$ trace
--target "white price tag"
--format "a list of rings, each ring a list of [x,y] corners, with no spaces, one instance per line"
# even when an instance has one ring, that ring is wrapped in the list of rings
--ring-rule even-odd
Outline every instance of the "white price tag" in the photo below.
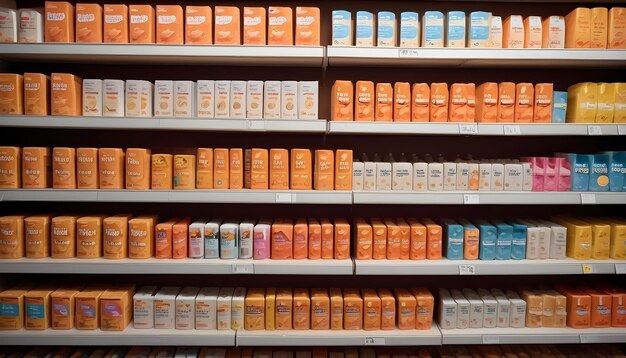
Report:
[[[265,121],[261,120],[246,120],[246,125],[247,129],[252,130],[264,130],[265,128]]]
[[[459,130],[460,134],[470,134],[474,135],[478,134],[478,128],[477,124],[460,124],[459,126]]]
[[[478,194],[464,194],[463,197],[463,203],[466,204],[478,204],[480,203],[479,196]]]
[[[459,265],[459,274],[462,275],[474,275],[475,273],[475,265],[467,264],[463,264]]]
[[[615,270],[616,274],[626,274],[626,264],[615,264]]]
[[[504,135],[519,135],[521,134],[521,130],[519,125],[504,125],[503,129],[504,131]]]
[[[602,135],[602,127],[597,125],[589,125],[588,128],[588,135]]]
[[[364,345],[385,345],[385,338],[383,337],[365,337]]]
[[[596,195],[592,193],[581,193],[581,203],[584,204],[596,204]]]
[[[626,125],[617,125],[618,133],[620,135],[626,135]]]
[[[275,202],[278,203],[291,203],[292,201],[292,194],[290,193],[276,193]]]
[[[252,263],[233,263],[232,268],[232,273],[239,274],[253,274],[254,272],[254,268]]]
[[[412,48],[405,48],[407,49],[402,48],[404,49],[399,49],[398,53],[398,57],[401,58],[417,58],[418,56],[418,49]]]
[[[598,343],[594,338],[594,336],[593,335],[581,334],[580,337],[580,342],[581,344]]]
[[[482,343],[485,344],[499,344],[499,336],[482,336]]]
[[[594,272],[594,265],[592,264],[582,264],[582,270],[583,274],[593,274]]]

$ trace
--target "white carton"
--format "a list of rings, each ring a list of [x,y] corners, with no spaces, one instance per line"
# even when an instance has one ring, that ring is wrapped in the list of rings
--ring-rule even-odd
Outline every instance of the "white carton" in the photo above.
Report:
[[[509,290],[505,293],[511,304],[510,311],[510,316],[509,321],[510,327],[515,328],[521,328],[525,327],[526,307],[526,302],[522,299],[519,296],[516,292]]]
[[[492,191],[500,191],[504,190],[504,164],[500,163],[493,163],[491,168],[492,172],[490,186]]]
[[[532,185],[533,181],[532,170],[530,163],[526,162],[522,162],[524,163],[521,163],[522,167],[522,174],[523,172],[522,179],[523,177],[522,182],[523,182],[522,186],[522,190],[525,191],[532,191]]]
[[[195,328],[195,305],[196,297],[199,291],[198,287],[184,287],[180,292],[176,298],[176,311],[175,328],[182,330],[190,330]]]
[[[44,21],[42,13],[39,10],[22,8],[18,10],[18,42],[23,43],[41,43],[44,39]]]
[[[215,287],[207,287],[200,289],[196,297],[195,308],[195,329],[202,330],[213,330],[217,328],[217,301],[219,292],[219,288]]]
[[[222,81],[215,81],[215,109],[214,118],[230,118],[230,102],[231,94],[230,96],[231,86],[231,81],[224,80]]]
[[[244,325],[245,311],[245,301],[246,289],[242,287],[237,287],[239,288],[235,288],[232,298],[231,309],[231,329],[235,330],[239,329],[243,329]]]
[[[439,289],[439,306],[440,310],[439,315],[439,320],[440,328],[445,329],[457,329],[457,303],[452,297],[450,293],[447,289]]]
[[[453,162],[443,162],[443,171],[444,175],[443,188],[444,191],[448,191],[457,190],[457,180],[458,182],[457,164]]]
[[[566,256],[567,230],[564,226],[551,222],[543,220],[539,220],[540,223],[550,228],[551,233],[550,235],[549,258],[552,259],[564,259]]]
[[[181,287],[165,286],[160,289],[155,296],[154,301],[154,328],[159,329],[171,329],[175,328],[176,306],[176,297],[180,291]]]
[[[263,119],[263,97],[264,81],[252,81],[247,81],[246,109],[246,119]]]
[[[264,88],[264,104],[263,119],[281,119],[281,81],[266,81]]]
[[[528,220],[519,220],[519,222],[527,226],[526,249],[526,259],[538,259],[539,246],[539,242],[540,228],[532,222]]]
[[[458,161],[456,170],[457,174],[457,185],[456,183],[457,190],[468,190],[469,188],[469,167],[468,163],[460,162],[459,163]]]
[[[188,242],[188,254],[190,258],[203,258],[205,255],[205,235],[205,227],[208,220],[202,219],[196,221],[189,225],[188,232],[189,241]]]
[[[354,44],[353,39],[353,29],[352,16],[351,12],[343,10],[332,10],[332,46],[351,46]]]
[[[365,163],[357,161],[353,162],[353,177],[352,181],[353,185],[353,190],[363,190],[364,188],[364,164]]]
[[[245,221],[239,224],[239,259],[251,259],[253,256],[253,236],[255,221]]]
[[[119,80],[105,79],[103,83],[104,90],[103,97],[104,102],[103,109],[103,116],[112,117],[124,117],[125,113],[125,81]]]
[[[491,21],[489,39],[489,48],[502,48],[503,29],[502,20],[500,16],[492,16]]]
[[[491,293],[484,289],[480,288],[476,290],[478,295],[480,296],[482,300],[484,305],[483,314],[483,328],[493,328],[497,326],[498,303]]]
[[[422,19],[422,47],[444,47],[444,16],[442,12],[436,11],[426,11]]]
[[[196,98],[196,82],[190,81],[174,81],[174,117],[193,117],[196,112],[195,106]]]
[[[391,190],[392,186],[392,167],[391,163],[387,162],[377,162],[376,165],[376,190]]]
[[[318,81],[299,81],[298,84],[298,119],[318,119],[319,93],[319,85]]]
[[[456,328],[460,329],[464,329],[469,327],[470,315],[470,303],[465,297],[460,290],[456,289],[450,290],[453,299],[457,305],[457,324]]]
[[[245,119],[246,117],[247,105],[246,107],[247,87],[247,81],[231,81],[231,88],[230,95],[231,93],[230,104],[230,118],[237,119]]]
[[[509,191],[521,191],[523,188],[523,180],[524,176],[522,164],[518,163],[508,163],[504,165],[504,190]]]
[[[225,259],[236,259],[238,256],[238,239],[239,235],[238,230],[240,225],[237,223],[228,222],[221,225],[220,228],[220,258]]]
[[[156,80],[154,86],[154,113],[155,117],[174,117],[174,81],[166,80]]]
[[[537,259],[546,259],[550,257],[550,249],[551,231],[550,227],[537,220],[528,220],[538,228],[538,244]]]
[[[491,190],[492,164],[490,163],[480,163],[479,166],[479,190],[482,191],[487,191]]]
[[[211,80],[197,80],[197,96],[196,103],[197,107],[196,116],[200,118],[214,118],[215,114],[215,81]]]
[[[470,306],[469,328],[483,328],[484,312],[484,304],[482,300],[478,294],[473,290],[465,287],[462,291],[463,294],[468,301]]]
[[[234,288],[230,287],[224,287],[219,289],[219,294],[217,300],[217,330],[231,330],[231,320],[232,300],[234,292]]]
[[[153,84],[151,82],[142,80],[127,80],[126,83],[125,99],[126,105],[126,117],[151,117],[153,112],[152,107]]]
[[[432,163],[428,163],[428,190],[435,191],[439,191],[443,190],[444,172],[443,163],[430,162]]]
[[[83,79],[82,88],[82,116],[102,116],[103,110],[103,81],[99,79]]]
[[[7,8],[0,8],[0,42],[18,42],[18,37],[17,14],[16,10],[11,9]]]
[[[422,161],[420,162],[413,162],[413,190],[422,191],[428,190],[428,164]]]
[[[491,292],[494,296],[498,303],[497,322],[497,327],[506,328],[510,326],[510,315],[511,303],[501,290],[497,289],[492,289]]]
[[[377,13],[377,47],[397,47],[397,22],[395,13],[387,11],[382,11]]]
[[[420,46],[420,29],[419,14],[415,12],[402,12],[400,16],[400,47],[416,48]]]
[[[282,81],[281,86],[281,112],[280,119],[298,119],[298,85],[297,81]]]
[[[364,182],[363,189],[366,190],[375,191],[377,188],[377,163],[367,161],[369,162],[364,162]]]
[[[137,329],[149,329],[154,328],[154,301],[155,295],[158,289],[156,286],[145,286],[138,289],[133,297],[133,327]]]
[[[204,258],[220,258],[220,228],[222,221],[219,219],[213,219],[205,225],[204,234]]]
[[[411,191],[413,187],[413,165],[408,162],[393,162],[392,165],[392,190],[398,190]]]

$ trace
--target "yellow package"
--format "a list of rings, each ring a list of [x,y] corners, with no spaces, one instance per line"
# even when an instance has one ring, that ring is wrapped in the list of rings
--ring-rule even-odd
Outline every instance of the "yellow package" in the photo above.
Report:
[[[591,123],[595,122],[597,109],[597,83],[585,82],[568,87],[568,99],[566,117],[566,121],[569,123]]]
[[[597,90],[597,107],[596,118],[595,122],[600,123],[613,123],[615,101],[615,92],[616,86],[612,83],[598,83]]]
[[[592,225],[579,223],[570,218],[557,218],[556,221],[567,228],[567,240],[566,255],[572,258],[582,260],[591,259],[592,255]]]

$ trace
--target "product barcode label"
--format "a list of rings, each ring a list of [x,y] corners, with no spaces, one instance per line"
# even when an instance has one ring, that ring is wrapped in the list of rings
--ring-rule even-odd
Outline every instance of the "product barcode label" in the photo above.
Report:
[[[583,274],[590,274],[594,273],[594,265],[592,264],[582,264],[582,270]]]
[[[253,264],[251,263],[234,263],[232,266],[232,273],[239,274],[253,274],[254,272]]]
[[[581,203],[584,204],[596,204],[596,195],[592,193],[581,193]]]
[[[480,203],[478,194],[464,194],[463,197],[463,203],[466,204],[478,204]]]
[[[504,125],[503,129],[504,131],[504,135],[519,135],[521,134],[521,130],[519,125]]]
[[[399,49],[398,56],[400,58],[417,58],[418,56],[418,49],[412,48],[409,48],[405,49]]]
[[[292,201],[292,194],[290,193],[276,193],[275,200],[276,203],[291,203]]]
[[[459,274],[462,275],[474,275],[475,273],[475,266],[470,264],[461,264],[463,265],[459,265]]]
[[[459,130],[460,134],[474,134],[472,135],[478,134],[478,128],[477,124],[460,124],[459,126]]]
[[[246,120],[246,125],[247,129],[252,130],[264,130],[265,128],[265,121],[261,120]]]
[[[385,345],[385,338],[383,337],[365,337],[364,345]]]
[[[597,125],[589,125],[588,128],[588,135],[602,135],[602,127]]]
[[[615,264],[615,270],[616,274],[626,274],[626,264]]]
[[[482,336],[482,343],[485,344],[499,344],[499,336]]]

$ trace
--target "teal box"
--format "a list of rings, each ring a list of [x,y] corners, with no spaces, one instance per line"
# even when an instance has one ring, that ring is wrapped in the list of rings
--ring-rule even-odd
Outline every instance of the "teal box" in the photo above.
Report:
[[[614,192],[619,192],[624,191],[624,187],[625,183],[624,177],[626,173],[626,152],[622,151],[605,152],[609,155],[609,191]]]
[[[526,252],[527,230],[527,226],[518,222],[511,222],[510,224],[512,227],[512,236],[511,255],[511,259],[516,260],[522,260],[526,258]]]
[[[444,247],[445,253],[447,258],[451,260],[463,260],[464,227],[452,219],[446,219],[443,221],[444,237]]]
[[[496,257],[497,230],[495,226],[484,220],[475,221],[480,233],[479,254],[479,258],[482,260],[494,260]]]
[[[566,116],[568,93],[565,91],[553,91],[553,108],[552,123],[566,123]]]
[[[503,222],[495,219],[492,223],[493,223],[497,230],[496,253],[496,260],[507,260],[511,259],[511,250],[513,234],[513,227]]]
[[[352,16],[349,11],[341,10],[332,10],[332,35],[333,45],[337,45],[342,44],[345,42],[350,42],[351,30],[351,22]]]
[[[436,43],[440,41],[444,42],[444,27],[443,23],[444,17],[443,13],[438,11],[425,11],[423,19],[423,36],[424,40],[421,46],[430,46],[432,42]]]
[[[570,153],[566,154],[571,166],[571,191],[578,192],[588,192],[589,188],[591,165],[593,161],[593,155],[577,154]]]
[[[471,11],[468,23],[469,23],[468,38],[470,43],[473,41],[488,41],[490,37],[490,30],[489,26],[490,20],[492,14],[489,12],[480,11],[476,11],[472,13]]]
[[[609,172],[610,154],[596,154],[591,156],[592,157],[591,166],[591,170],[589,178],[589,192],[605,192],[609,191]]]

